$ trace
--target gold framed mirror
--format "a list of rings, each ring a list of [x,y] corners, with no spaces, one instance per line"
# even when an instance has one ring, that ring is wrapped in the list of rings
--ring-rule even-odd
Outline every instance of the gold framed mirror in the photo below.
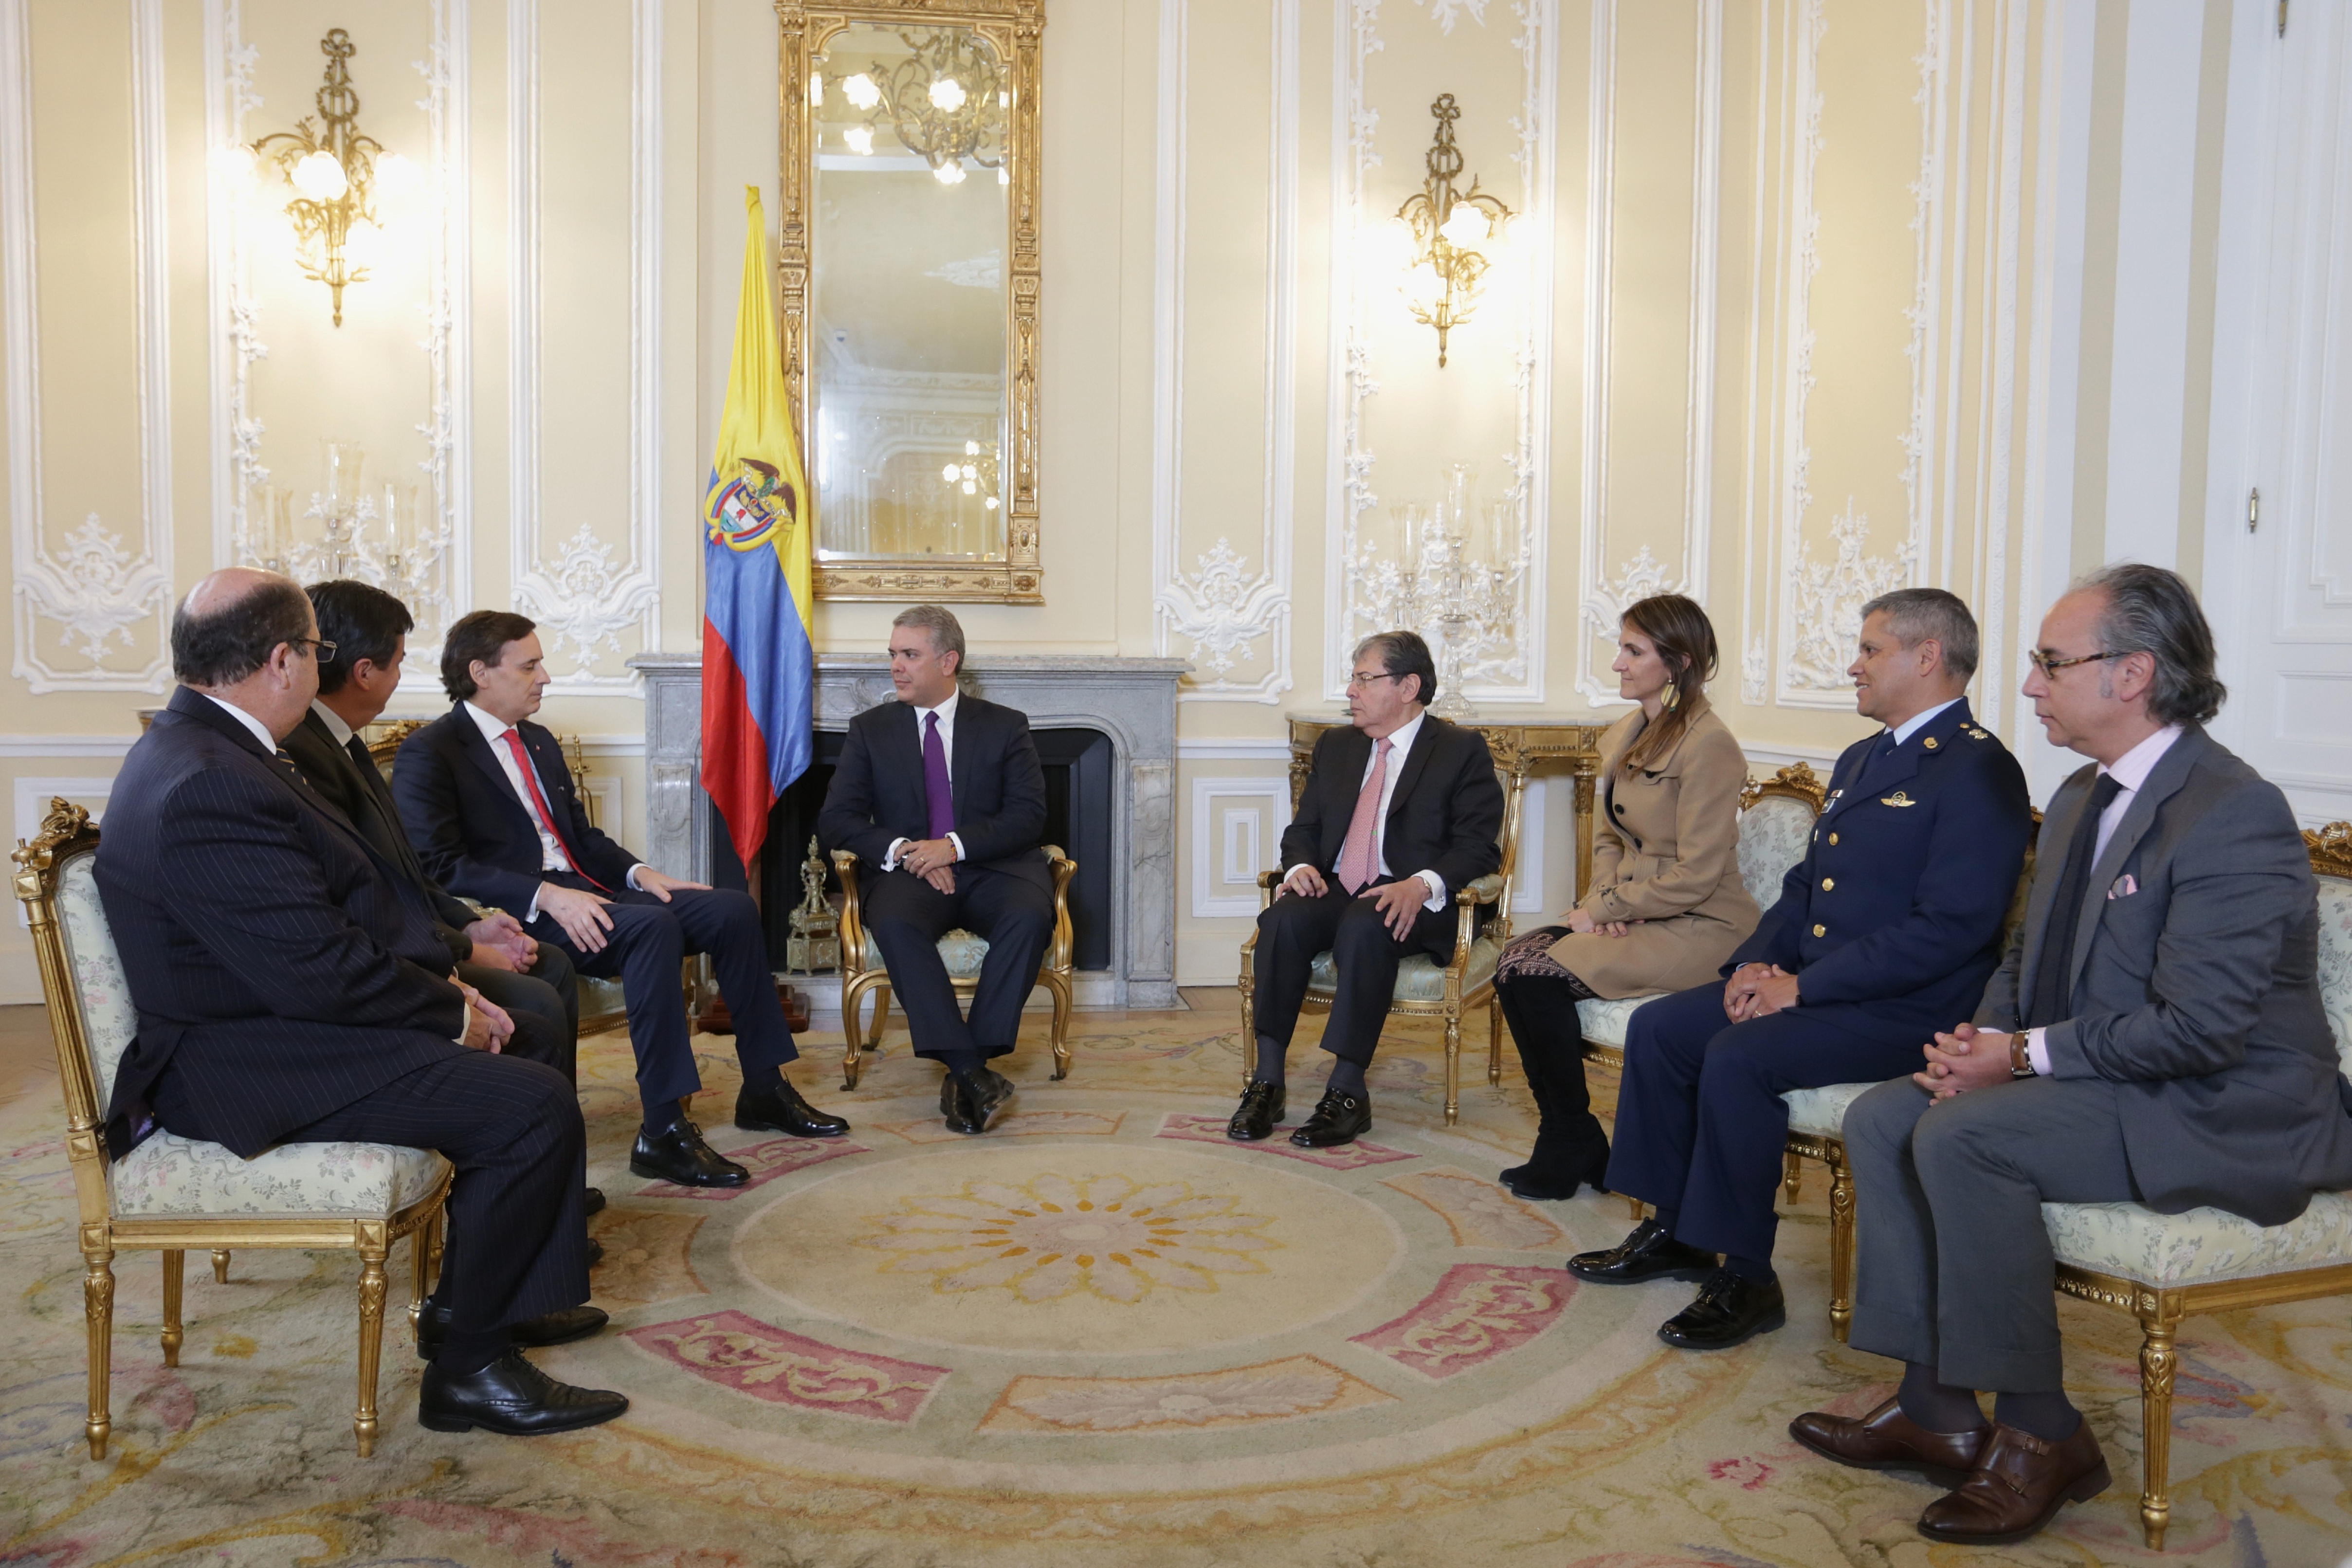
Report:
[[[927,599],[1043,604],[1037,509],[1041,46],[1045,0],[873,0],[844,5],[776,0],[780,28],[780,279],[784,363],[816,506],[815,595],[845,601]]]

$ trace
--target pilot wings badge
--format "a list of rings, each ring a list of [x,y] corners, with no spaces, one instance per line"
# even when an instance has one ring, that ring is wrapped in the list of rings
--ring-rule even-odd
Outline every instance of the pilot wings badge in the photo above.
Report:
[[[712,497],[706,516],[709,538],[740,553],[779,543],[795,521],[796,499],[793,487],[782,480],[778,468],[760,458],[740,458],[741,472]]]
[[[1908,797],[1907,793],[1902,790],[1896,790],[1891,796],[1880,797],[1879,805],[1895,807],[1908,807],[1920,804]]]

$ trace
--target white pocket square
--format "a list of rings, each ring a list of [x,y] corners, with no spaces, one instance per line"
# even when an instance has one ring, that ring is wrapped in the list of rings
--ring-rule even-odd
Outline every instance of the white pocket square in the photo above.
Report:
[[[2111,900],[2134,895],[2139,890],[2135,877],[2127,873],[2116,880],[2106,893],[2106,898]]]

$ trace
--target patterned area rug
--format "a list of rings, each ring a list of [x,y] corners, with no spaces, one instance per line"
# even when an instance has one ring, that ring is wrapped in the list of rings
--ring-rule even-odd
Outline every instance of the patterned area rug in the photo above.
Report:
[[[1434,1036],[1394,1027],[1372,1077],[1376,1129],[1354,1147],[1321,1154],[1223,1139],[1241,1063],[1230,1010],[1078,1019],[1073,1077],[1052,1084],[1039,1037],[1013,1060],[1022,1094],[994,1133],[969,1140],[940,1127],[934,1069],[895,1031],[854,1095],[839,1091],[837,1035],[809,1037],[797,1081],[855,1124],[848,1140],[812,1143],[726,1126],[735,1072],[725,1041],[701,1040],[712,1141],[757,1173],[733,1194],[682,1192],[626,1174],[635,1106],[625,1040],[609,1035],[583,1046],[593,1179],[608,1193],[596,1299],[616,1320],[606,1335],[539,1354],[559,1376],[627,1392],[632,1413],[605,1428],[533,1442],[426,1433],[413,1421],[417,1366],[404,1329],[388,1334],[378,1453],[358,1460],[349,1431],[354,1266],[328,1255],[241,1253],[225,1287],[191,1259],[184,1366],[160,1365],[160,1274],[152,1255],[120,1260],[112,1454],[81,1457],[83,1335],[70,1201],[53,1103],[32,1094],[0,1110],[8,1370],[0,1405],[7,1563],[604,1565],[1186,1565],[1213,1563],[1675,1565],[2138,1563],[2137,1333],[2123,1317],[2065,1306],[2072,1389],[2109,1454],[2118,1484],[2032,1543],[1970,1553],[1932,1547],[1912,1530],[1927,1485],[1839,1469],[1795,1447],[1785,1424],[1808,1407],[1862,1412],[1887,1392],[1889,1364],[1836,1345],[1827,1331],[1825,1178],[1813,1168],[1780,1233],[1790,1326],[1720,1355],[1673,1352],[1653,1337],[1689,1286],[1581,1287],[1559,1267],[1567,1252],[1613,1242],[1630,1223],[1622,1199],[1522,1204],[1491,1181],[1525,1151],[1532,1121],[1514,1059],[1499,1089],[1467,1058],[1462,1123],[1445,1128]],[[2173,1441],[2171,1563],[2327,1564],[2352,1554],[2352,1332],[2341,1300],[2186,1323]],[[1326,1059],[1302,1045],[1292,1125],[1312,1106]]]

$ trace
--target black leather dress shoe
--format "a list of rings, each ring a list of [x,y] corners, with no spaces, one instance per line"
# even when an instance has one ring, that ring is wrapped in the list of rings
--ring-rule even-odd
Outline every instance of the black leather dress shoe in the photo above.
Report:
[[[1290,1135],[1290,1142],[1298,1147],[1325,1148],[1346,1144],[1370,1130],[1372,1123],[1369,1096],[1328,1089],[1307,1121]]]
[[[1254,1081],[1243,1092],[1236,1110],[1229,1121],[1227,1131],[1229,1139],[1245,1142],[1262,1141],[1269,1137],[1275,1126],[1283,1119],[1286,1110],[1286,1089],[1283,1084]]]
[[[1658,1337],[1669,1345],[1692,1350],[1725,1349],[1740,1343],[1758,1333],[1780,1328],[1786,1321],[1782,1288],[1777,1279],[1762,1284],[1735,1275],[1727,1268],[1719,1269],[1706,1281],[1693,1303],[1659,1328]]]
[[[602,1211],[606,1205],[605,1196],[598,1187],[587,1186],[583,1193],[583,1217],[591,1216]]]
[[[950,1130],[974,1136],[984,1132],[1016,1091],[1013,1082],[996,1070],[983,1067],[968,1075],[951,1076],[943,1089],[943,1099],[951,1102],[943,1121]]]
[[[586,1264],[592,1269],[600,1264],[604,1258],[604,1249],[600,1240],[591,1236],[586,1241]]]
[[[1663,1277],[1697,1281],[1708,1279],[1718,1268],[1717,1256],[1676,1241],[1654,1218],[1644,1218],[1616,1247],[1572,1256],[1567,1262],[1568,1268],[1580,1279],[1597,1283],[1632,1283]]]
[[[584,1338],[601,1331],[609,1321],[608,1314],[601,1309],[583,1305],[560,1310],[510,1325],[507,1331],[517,1348],[524,1349],[560,1344]],[[428,1298],[415,1327],[416,1347],[420,1359],[430,1361],[437,1353],[448,1326],[448,1310]]]
[[[641,1129],[631,1152],[630,1169],[634,1174],[687,1186],[730,1187],[746,1184],[751,1174],[745,1167],[724,1158],[708,1145],[694,1121],[682,1117],[657,1133],[648,1134]]]
[[[735,1125],[744,1130],[776,1131],[804,1138],[826,1138],[845,1135],[850,1128],[845,1120],[821,1111],[808,1104],[788,1079],[781,1079],[776,1089],[739,1091],[734,1118]]]
[[[422,1374],[418,1419],[421,1426],[440,1432],[464,1432],[478,1427],[506,1435],[534,1436],[573,1430],[609,1421],[628,1410],[628,1399],[613,1391],[579,1388],[554,1380],[515,1351],[509,1351],[479,1371],[464,1376],[448,1375],[436,1365],[428,1365]]]

